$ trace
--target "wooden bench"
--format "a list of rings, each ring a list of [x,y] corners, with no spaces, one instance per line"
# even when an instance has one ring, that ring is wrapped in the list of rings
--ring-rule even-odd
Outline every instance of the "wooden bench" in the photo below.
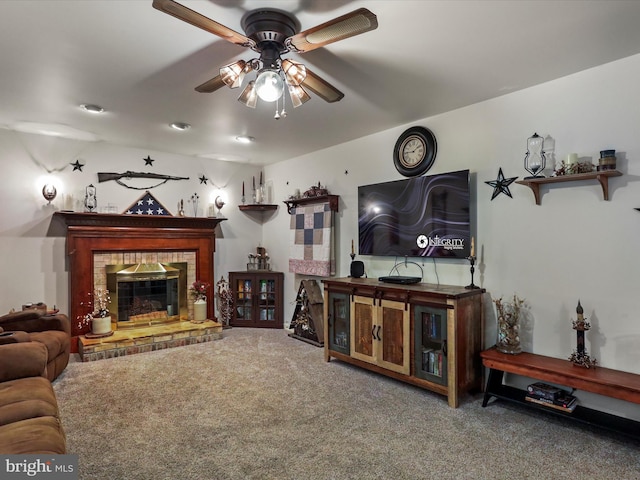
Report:
[[[497,398],[524,405],[577,421],[626,435],[640,441],[640,422],[578,405],[573,412],[564,412],[525,401],[526,391],[503,384],[504,373],[510,373],[576,389],[640,404],[640,375],[599,367],[589,369],[573,365],[570,361],[529,353],[514,355],[504,354],[494,348],[481,352],[483,365],[490,369],[482,406],[486,407],[491,397]]]

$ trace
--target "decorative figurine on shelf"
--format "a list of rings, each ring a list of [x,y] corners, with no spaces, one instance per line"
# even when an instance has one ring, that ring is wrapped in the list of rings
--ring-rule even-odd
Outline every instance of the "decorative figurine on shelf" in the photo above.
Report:
[[[585,331],[590,330],[590,324],[584,318],[583,309],[579,300],[576,310],[577,314],[576,320],[572,322],[573,329],[576,330],[577,338],[577,347],[568,359],[575,365],[587,368],[596,367],[597,361],[596,359],[591,359],[585,347]]]
[[[92,183],[86,187],[85,191],[85,195],[84,204],[86,212],[92,212],[96,209],[97,205],[97,197],[96,188]]]
[[[542,173],[546,166],[546,158],[544,148],[544,138],[535,133],[527,139],[527,151],[524,160],[524,168],[533,176],[525,178],[527,179],[545,177]]]
[[[184,201],[185,200],[181,199],[178,205],[178,216],[183,217],[185,216],[184,205]]]
[[[224,328],[231,328],[230,323],[233,310],[233,294],[227,281],[222,276],[221,279],[216,283],[218,300],[218,309],[221,322]]]
[[[196,217],[198,216],[199,196],[196,192],[190,197],[191,198],[187,201],[192,204],[193,216]]]

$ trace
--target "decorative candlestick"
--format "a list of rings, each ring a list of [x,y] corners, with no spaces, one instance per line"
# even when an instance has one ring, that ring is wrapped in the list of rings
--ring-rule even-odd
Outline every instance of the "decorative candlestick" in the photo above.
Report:
[[[474,283],[473,276],[474,278],[475,266],[474,268],[476,257],[474,256],[470,256],[466,258],[470,261],[470,263],[471,283],[464,288],[467,289],[477,289],[481,287],[475,285]]]
[[[244,206],[246,200],[245,197],[245,184],[243,180],[242,185],[242,191],[241,202]]]
[[[583,309],[579,300],[576,310],[577,314],[577,319],[572,322],[573,329],[576,330],[577,340],[577,344],[576,349],[568,359],[573,362],[574,365],[581,366],[587,368],[595,367],[597,363],[597,359],[591,359],[586,350],[585,345],[585,331],[590,330],[590,324],[584,318]]]
[[[253,176],[252,179],[252,204],[256,204],[257,203],[256,200],[257,194],[255,180],[255,176]]]

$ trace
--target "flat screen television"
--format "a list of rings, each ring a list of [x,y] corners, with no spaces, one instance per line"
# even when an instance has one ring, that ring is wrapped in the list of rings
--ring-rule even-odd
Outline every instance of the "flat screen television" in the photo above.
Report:
[[[470,229],[470,203],[469,170],[459,171],[362,186],[358,186],[358,217],[359,255],[419,257],[465,258],[470,255],[471,234]]]

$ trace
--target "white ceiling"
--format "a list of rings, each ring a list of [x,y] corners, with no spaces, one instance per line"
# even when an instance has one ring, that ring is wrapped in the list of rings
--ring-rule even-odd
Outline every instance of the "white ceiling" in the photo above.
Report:
[[[640,1],[592,0],[523,1],[513,0],[430,1],[422,0],[362,1],[296,0],[180,0],[182,4],[241,33],[240,19],[245,11],[266,6],[294,12],[304,30],[363,6],[378,16],[379,29],[300,55],[286,55],[303,63],[345,93],[345,99],[331,105],[313,94],[311,101],[294,110],[287,102],[288,118],[273,120],[274,106],[260,101],[255,111],[235,101],[241,90],[224,88],[209,94],[197,93],[193,88],[216,75],[219,67],[237,59],[255,58],[256,54],[152,8],[152,0],[4,0],[0,4],[0,127],[9,129],[51,131],[86,139],[86,134],[109,143],[165,152],[263,164],[291,158],[498,96],[625,57],[640,53]],[[82,103],[97,103],[107,109],[104,115],[90,115],[77,108]],[[173,130],[167,125],[175,120],[190,123],[193,127],[184,133]],[[238,134],[255,136],[255,143],[248,146],[233,141]]]

